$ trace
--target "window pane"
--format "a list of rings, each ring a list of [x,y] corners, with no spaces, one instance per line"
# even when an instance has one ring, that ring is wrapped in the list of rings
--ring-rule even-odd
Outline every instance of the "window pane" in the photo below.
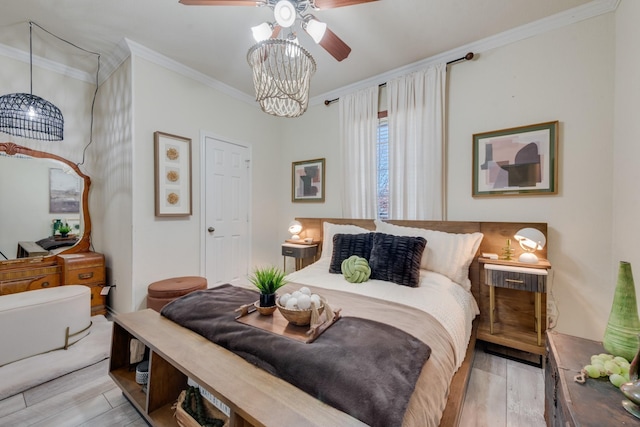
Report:
[[[378,161],[377,168],[377,181],[378,217],[381,219],[388,219],[389,215],[389,158],[388,135],[388,125],[386,119],[381,119],[378,126],[377,139],[377,157]]]

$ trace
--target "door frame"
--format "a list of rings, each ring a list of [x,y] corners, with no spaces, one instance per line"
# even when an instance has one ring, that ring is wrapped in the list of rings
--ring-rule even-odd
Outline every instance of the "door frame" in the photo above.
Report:
[[[252,205],[253,201],[252,194],[252,144],[228,138],[209,131],[200,131],[200,231],[200,275],[206,278],[206,273],[205,269],[206,263],[206,202],[205,204],[206,196],[206,138],[212,138],[230,144],[236,145],[247,149],[249,162],[247,187],[249,195],[248,208],[248,258],[248,266],[252,266],[252,216],[253,212]]]

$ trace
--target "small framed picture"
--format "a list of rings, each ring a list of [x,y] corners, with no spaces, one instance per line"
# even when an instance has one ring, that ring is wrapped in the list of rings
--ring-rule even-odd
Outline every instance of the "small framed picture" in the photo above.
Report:
[[[558,193],[558,121],[474,134],[473,137],[473,154],[472,197],[489,196],[537,195],[552,195]]]
[[[188,216],[192,214],[191,169],[191,139],[160,132],[154,132],[155,176],[155,215],[160,217],[167,216]]]
[[[292,202],[325,202],[325,158],[311,160],[292,162]]]
[[[49,209],[50,213],[79,213],[82,190],[82,185],[79,177],[74,173],[66,173],[63,169],[55,168],[50,168],[49,171]]]

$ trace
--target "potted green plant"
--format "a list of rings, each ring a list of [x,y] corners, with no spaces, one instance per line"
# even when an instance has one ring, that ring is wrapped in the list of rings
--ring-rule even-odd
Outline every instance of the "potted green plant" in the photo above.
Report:
[[[65,224],[59,227],[58,230],[60,233],[62,237],[67,237],[68,233],[71,231],[71,227],[67,224],[65,222]]]
[[[260,307],[275,307],[276,291],[287,283],[284,272],[276,267],[270,266],[271,267],[258,268],[254,271],[253,275],[249,277],[250,282],[260,291],[260,298],[259,303]]]

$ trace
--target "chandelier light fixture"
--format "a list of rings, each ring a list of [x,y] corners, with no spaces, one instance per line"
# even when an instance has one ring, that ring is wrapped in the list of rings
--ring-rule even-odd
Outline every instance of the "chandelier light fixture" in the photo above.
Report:
[[[16,93],[0,96],[0,131],[11,135],[39,140],[54,141],[59,141],[63,139],[64,119],[60,109],[53,104],[33,94],[33,71],[32,48],[32,24],[30,20],[30,93]]]
[[[351,48],[322,22],[306,11],[311,10],[317,11],[372,2],[378,0],[178,0],[182,4],[190,6],[252,6],[267,7],[273,10],[274,22],[265,22],[251,29],[257,44],[251,47],[247,54],[247,60],[252,69],[256,98],[263,111],[276,116],[287,117],[298,117],[306,111],[309,99],[310,80],[316,69],[315,61],[309,52],[299,45],[295,32],[290,29],[298,22],[300,27],[319,45],[338,61],[342,61],[350,55]],[[289,30],[287,35],[279,38],[282,28]]]
[[[247,59],[253,71],[253,80],[256,93],[256,98],[263,112],[277,116],[293,118],[302,115],[307,109],[309,97],[310,80],[316,69],[316,62],[308,52],[296,42],[289,40],[268,38],[251,47],[247,55]]]
[[[286,37],[278,38],[282,28],[289,29],[299,20],[302,28],[318,43],[322,40],[327,26],[310,15],[302,15],[312,4],[307,1],[277,0],[266,4],[273,8],[275,23],[265,22],[251,29],[257,44],[251,47],[247,55],[247,60],[252,69],[257,102],[264,112],[281,117],[297,117],[303,114],[308,106],[311,75],[315,74],[316,64],[310,53],[300,45],[295,34],[291,29]]]

